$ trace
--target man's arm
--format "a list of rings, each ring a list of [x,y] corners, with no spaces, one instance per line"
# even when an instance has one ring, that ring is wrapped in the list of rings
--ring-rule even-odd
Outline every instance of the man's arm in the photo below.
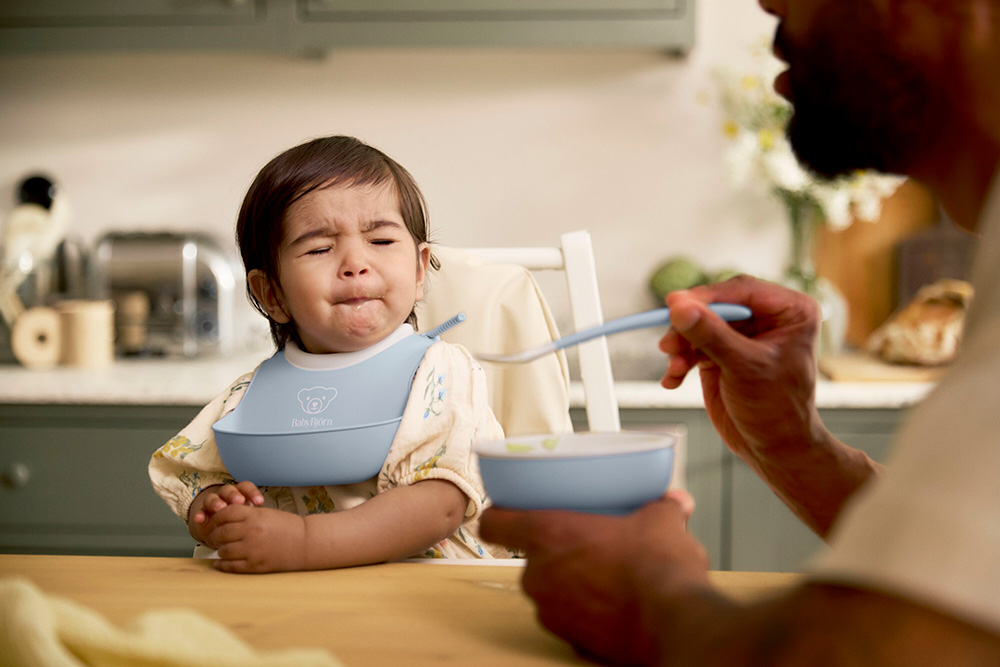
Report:
[[[800,293],[744,275],[726,282],[667,295],[673,326],[660,342],[660,349],[671,356],[662,384],[667,388],[678,387],[687,373],[698,368],[707,413],[726,445],[746,462],[812,531],[825,538],[847,499],[882,469],[862,451],[853,449],[834,437],[822,423],[815,402],[816,372],[815,344],[821,316],[816,302]],[[712,302],[733,302],[748,306],[754,314],[750,321],[728,324],[713,314],[706,305]]]
[[[792,511],[799,519],[819,536],[826,539],[846,501],[863,486],[883,472],[884,466],[870,458],[864,451],[850,447],[828,432],[823,438],[819,439],[793,456],[789,453],[781,460],[759,458],[748,461],[751,468]]]
[[[961,666],[1000,663],[1000,637],[925,606],[872,591],[809,582],[780,597],[752,605],[735,604],[710,585],[704,550],[684,527],[694,503],[684,492],[670,492],[667,497],[622,518],[560,511],[519,511],[491,508],[482,515],[481,532],[484,539],[526,551],[528,560],[522,580],[524,591],[536,604],[540,622],[586,657],[608,664],[635,665],[793,665],[906,665]]]
[[[777,599],[741,607],[707,589],[667,598],[650,591],[643,623],[657,638],[647,664],[753,666],[764,665],[857,666],[926,665],[960,667],[971,665],[996,665],[1000,659],[1000,636],[937,611],[897,597],[848,587],[808,583]]]

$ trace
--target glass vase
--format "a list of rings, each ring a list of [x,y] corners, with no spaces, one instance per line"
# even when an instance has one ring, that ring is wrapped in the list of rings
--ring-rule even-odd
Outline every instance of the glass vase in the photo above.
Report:
[[[781,282],[785,286],[804,293],[816,300],[821,307],[822,319],[818,343],[818,357],[833,356],[843,351],[847,327],[848,310],[846,300],[833,283],[816,273],[813,258],[813,248],[818,225],[822,223],[822,212],[815,201],[810,196],[780,190],[779,195],[785,206],[790,227],[790,244],[789,255]]]

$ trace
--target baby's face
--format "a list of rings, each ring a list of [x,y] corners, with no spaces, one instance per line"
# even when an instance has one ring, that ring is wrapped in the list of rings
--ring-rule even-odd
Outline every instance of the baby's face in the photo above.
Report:
[[[394,185],[380,186],[342,186],[317,189],[295,202],[286,212],[279,256],[279,296],[284,313],[290,317],[307,351],[313,353],[349,352],[363,349],[385,338],[407,319],[415,303],[421,299],[430,251],[426,243],[417,246],[407,229],[400,211]]]

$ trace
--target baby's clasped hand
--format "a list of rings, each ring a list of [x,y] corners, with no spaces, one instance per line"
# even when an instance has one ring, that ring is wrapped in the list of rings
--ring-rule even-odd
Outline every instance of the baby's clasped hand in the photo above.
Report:
[[[213,515],[203,528],[206,533],[206,543],[217,550],[218,559],[214,561],[215,568],[224,572],[251,573],[315,569],[310,564],[308,558],[306,519],[296,514],[270,508],[230,505]]]
[[[203,490],[194,500],[190,509],[189,530],[192,536],[200,542],[206,543],[203,529],[210,520],[214,514],[231,505],[246,505],[261,506],[264,501],[263,495],[254,483],[246,481],[235,484],[229,484],[213,486]]]

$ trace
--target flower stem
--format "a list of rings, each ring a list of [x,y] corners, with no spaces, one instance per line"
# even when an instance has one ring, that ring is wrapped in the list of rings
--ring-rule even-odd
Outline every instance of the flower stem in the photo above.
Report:
[[[812,258],[812,252],[819,211],[818,205],[811,196],[779,188],[775,192],[785,205],[791,230],[791,244],[788,262],[785,271],[785,282],[806,294],[815,295],[817,278]]]

